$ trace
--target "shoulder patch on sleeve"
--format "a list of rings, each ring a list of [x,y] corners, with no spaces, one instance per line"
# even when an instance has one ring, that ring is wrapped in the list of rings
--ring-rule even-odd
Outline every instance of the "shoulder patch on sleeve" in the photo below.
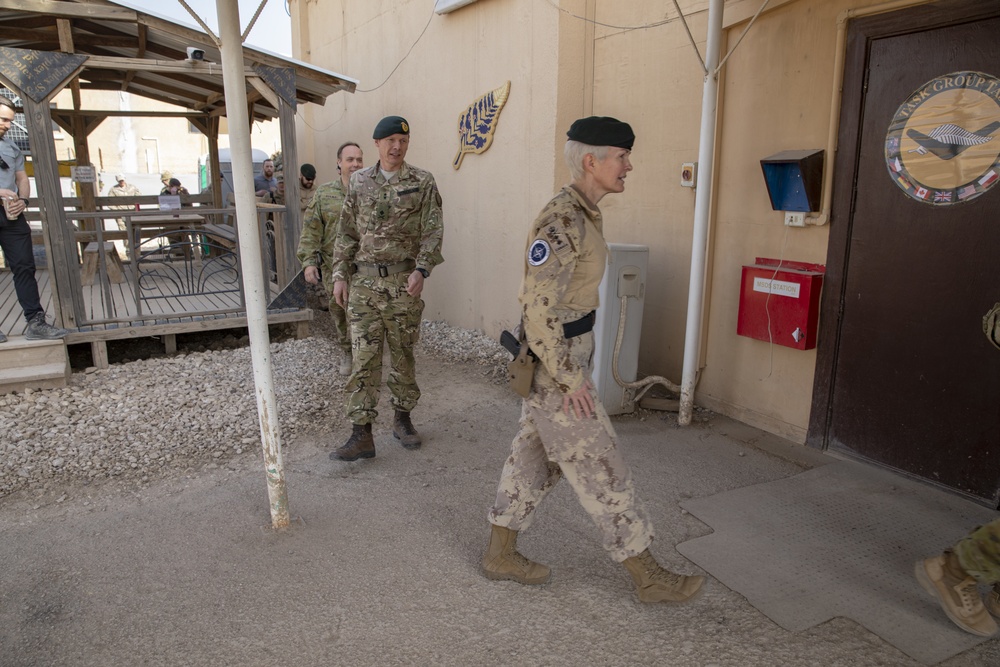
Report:
[[[532,266],[538,266],[546,262],[551,254],[549,245],[545,240],[537,239],[531,245],[528,250],[527,259],[528,263]]]

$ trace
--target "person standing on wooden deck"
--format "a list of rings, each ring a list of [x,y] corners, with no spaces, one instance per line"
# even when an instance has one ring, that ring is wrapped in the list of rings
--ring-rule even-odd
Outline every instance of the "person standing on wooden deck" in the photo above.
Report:
[[[7,98],[0,95],[0,196],[3,200],[0,221],[0,245],[7,265],[12,271],[16,295],[28,324],[25,331],[25,337],[30,340],[57,340],[65,337],[69,332],[65,329],[54,327],[46,322],[44,310],[41,304],[36,278],[31,231],[24,215],[30,196],[30,182],[25,170],[24,158],[20,149],[7,135],[15,115],[15,105]],[[6,335],[0,331],[0,343],[7,341]]]
[[[127,183],[123,174],[116,174],[115,179],[116,183],[111,187],[107,193],[109,197],[134,197],[141,196],[141,192],[136,186]],[[117,210],[138,210],[138,204],[131,204],[127,205],[117,205],[108,207]],[[127,226],[124,218],[116,218],[117,224],[120,230],[125,231]]]
[[[346,312],[333,297],[333,253],[339,220],[349,186],[351,176],[363,167],[363,152],[355,142],[346,142],[340,146],[337,152],[337,163],[340,177],[317,188],[303,214],[303,230],[298,248],[297,255],[303,267],[305,280],[314,286],[322,283],[329,301],[329,310],[335,326],[335,343],[343,350],[338,370],[343,375],[350,375],[352,367],[351,335]],[[305,168],[312,165],[303,165],[302,176],[306,176]],[[316,173],[314,167],[311,173],[314,180]]]
[[[255,195],[258,197],[264,197],[269,195],[277,190],[277,180],[275,176],[275,168],[273,160],[267,158],[262,164],[262,168],[261,173],[254,177],[254,183]]]
[[[334,297],[339,305],[347,309],[350,323],[353,355],[352,373],[347,385],[347,413],[352,423],[352,434],[345,444],[330,455],[334,459],[349,461],[376,456],[371,425],[376,418],[382,375],[383,342],[390,348],[391,368],[387,382],[394,411],[393,434],[407,450],[420,448],[422,441],[409,416],[421,396],[415,377],[414,349],[419,337],[424,302],[421,298],[424,283],[435,266],[443,262],[441,251],[443,232],[442,200],[432,173],[404,162],[410,138],[410,124],[398,115],[380,119],[372,135],[380,157],[376,165],[353,174],[338,226],[333,255]]]

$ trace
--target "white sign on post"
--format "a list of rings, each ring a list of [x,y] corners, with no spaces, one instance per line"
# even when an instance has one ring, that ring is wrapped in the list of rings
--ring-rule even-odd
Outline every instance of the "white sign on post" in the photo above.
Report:
[[[92,165],[71,166],[71,179],[73,182],[84,183],[97,183],[97,173],[95,167]]]
[[[160,210],[180,210],[181,206],[180,195],[160,195],[158,198],[158,206]]]

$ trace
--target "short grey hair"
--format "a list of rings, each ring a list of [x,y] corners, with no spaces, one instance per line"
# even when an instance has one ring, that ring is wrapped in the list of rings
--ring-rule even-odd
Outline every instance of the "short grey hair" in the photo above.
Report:
[[[595,146],[587,144],[574,140],[567,140],[564,149],[564,156],[573,181],[582,179],[584,172],[582,161],[587,154],[592,154],[598,160],[605,160],[610,146]]]

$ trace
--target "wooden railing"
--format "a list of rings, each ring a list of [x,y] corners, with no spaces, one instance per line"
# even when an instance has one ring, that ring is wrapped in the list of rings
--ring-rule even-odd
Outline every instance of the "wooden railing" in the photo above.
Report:
[[[173,212],[154,210],[107,210],[99,212],[66,211],[65,219],[76,227],[88,226],[92,229],[74,231],[79,251],[78,259],[83,258],[86,244],[92,244],[91,253],[97,253],[97,263],[90,290],[100,290],[104,311],[100,315],[94,306],[90,314],[77,313],[76,321],[83,325],[108,324],[164,317],[165,302],[173,309],[170,317],[177,317],[239,312],[245,309],[242,287],[237,226],[215,223],[210,220],[235,220],[235,208],[219,209],[196,207],[176,211],[181,220],[192,217],[203,218],[207,222],[174,226],[158,224],[151,231],[146,223],[170,218]],[[262,205],[257,208],[257,229],[261,243],[260,267],[274,294],[293,278],[299,267],[287,267],[280,250],[285,242],[280,216],[286,210],[281,206]],[[111,258],[122,263],[122,273],[131,287],[132,303],[124,312],[108,312],[122,295],[113,286],[116,267],[112,266],[109,277],[109,258],[102,249],[112,240],[125,247],[125,257]],[[103,229],[106,220],[124,219],[126,229]]]

